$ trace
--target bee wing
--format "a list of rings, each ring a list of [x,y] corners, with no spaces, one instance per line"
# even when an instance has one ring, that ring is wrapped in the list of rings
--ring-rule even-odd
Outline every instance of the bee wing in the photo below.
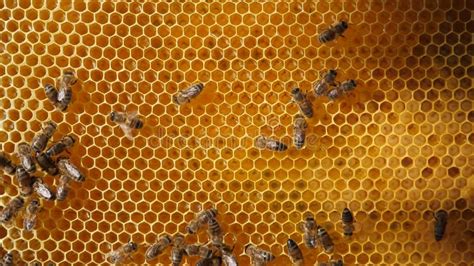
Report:
[[[305,224],[304,222],[300,222],[299,224],[298,222],[297,229],[300,233],[304,233],[305,231]]]
[[[131,140],[133,139],[132,130],[131,128],[124,124],[120,124],[120,127],[124,133],[127,138]]]
[[[58,97],[57,98],[58,102],[59,102],[63,100],[65,96],[65,91],[64,89],[60,89],[58,93]]]
[[[133,112],[127,112],[127,119],[130,120],[136,117],[138,116],[136,115],[138,115],[136,111],[131,111]]]

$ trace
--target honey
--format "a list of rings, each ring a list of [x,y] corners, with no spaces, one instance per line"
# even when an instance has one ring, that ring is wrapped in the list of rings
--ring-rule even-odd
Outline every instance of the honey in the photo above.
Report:
[[[284,246],[288,237],[302,244],[302,233],[299,228],[304,213],[313,212],[318,223],[324,225],[335,242],[335,252],[347,265],[420,264],[446,264],[467,265],[474,260],[472,229],[473,222],[472,133],[474,91],[472,87],[472,4],[468,1],[436,1],[329,0],[301,2],[157,2],[33,1],[7,1],[0,3],[1,50],[0,63],[0,144],[3,151],[13,153],[18,142],[31,140],[44,121],[52,120],[59,125],[53,140],[59,140],[63,134],[74,133],[80,142],[72,149],[72,160],[85,170],[87,177],[83,184],[74,184],[66,202],[45,202],[36,230],[28,233],[17,226],[0,228],[3,249],[13,251],[22,263],[103,264],[107,253],[131,239],[140,244],[153,244],[157,235],[182,233],[193,214],[209,206],[217,207],[227,243],[236,244],[234,252],[243,266],[249,264],[249,258],[243,254],[243,245],[250,242],[268,249],[277,257],[273,265],[290,264]],[[359,84],[356,90],[334,102],[311,96],[315,116],[308,121],[306,145],[301,151],[291,147],[283,154],[254,148],[253,141],[260,134],[270,135],[292,146],[292,119],[299,109],[291,100],[290,91],[294,86],[308,92],[323,72],[333,68],[339,70],[338,80],[353,79]],[[73,102],[66,113],[58,112],[47,100],[42,87],[54,81],[66,67],[75,69],[80,85],[75,87]],[[107,117],[112,110],[137,112],[145,118],[145,125],[131,142]],[[349,241],[343,238],[337,226],[342,209],[348,206],[362,227]],[[318,33],[341,18],[350,21],[344,37],[323,45],[316,40]],[[205,83],[204,93],[190,103],[179,107],[172,102],[171,95],[197,82]],[[445,240],[434,242],[432,212],[442,208],[450,214]],[[3,205],[19,191],[5,174],[1,200]],[[330,259],[329,255],[302,248],[308,265]],[[145,248],[140,248],[132,262],[143,265]],[[204,233],[189,237],[190,242],[208,242]],[[163,254],[155,263],[170,265],[169,257]],[[196,258],[185,258],[187,265],[194,265]],[[57,181],[47,176],[44,181],[52,185]]]

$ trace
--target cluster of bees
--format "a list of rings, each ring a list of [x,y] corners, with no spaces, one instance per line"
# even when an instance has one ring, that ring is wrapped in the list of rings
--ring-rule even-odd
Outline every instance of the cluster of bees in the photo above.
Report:
[[[187,234],[196,234],[207,225],[207,231],[209,238],[209,244],[190,244],[186,243],[185,236],[181,234],[177,234],[172,237],[165,234],[158,238],[156,242],[148,247],[145,253],[145,257],[148,262],[153,260],[163,253],[169,247],[171,248],[170,255],[170,259],[173,266],[178,266],[182,263],[184,256],[197,256],[201,259],[195,264],[198,266],[218,266],[224,263],[228,266],[238,266],[236,258],[232,253],[233,248],[225,244],[223,240],[223,231],[217,219],[218,212],[215,208],[211,208],[198,213],[196,216],[186,227]],[[138,244],[130,241],[117,249],[107,254],[107,259],[109,263],[117,264],[125,261],[138,250]]]

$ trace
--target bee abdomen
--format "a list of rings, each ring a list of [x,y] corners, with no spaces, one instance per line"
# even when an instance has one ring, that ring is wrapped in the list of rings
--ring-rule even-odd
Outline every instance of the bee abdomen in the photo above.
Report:
[[[143,127],[144,123],[138,118],[133,118],[130,122],[130,127],[136,129],[141,129]]]
[[[447,223],[448,214],[446,211],[442,210],[435,212],[435,220],[436,218],[434,230],[435,240],[438,241],[442,240],[442,239],[444,235]]]
[[[288,149],[287,145],[285,145],[285,144],[278,141],[276,141],[271,145],[271,149],[275,151],[284,151]]]
[[[50,84],[46,84],[44,88],[46,97],[47,97],[49,101],[50,101],[54,104],[56,104],[58,101],[58,92],[56,88],[52,85]]]

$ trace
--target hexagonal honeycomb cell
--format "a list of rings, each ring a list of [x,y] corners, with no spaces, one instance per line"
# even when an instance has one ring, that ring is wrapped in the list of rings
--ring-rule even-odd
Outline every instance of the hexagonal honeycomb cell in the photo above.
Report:
[[[298,226],[306,212],[312,212],[333,238],[336,254],[348,265],[438,264],[467,265],[474,261],[473,109],[474,89],[472,0],[408,1],[356,0],[338,0],[294,2],[232,1],[101,2],[97,1],[0,1],[0,144],[3,151],[13,153],[17,142],[31,140],[43,122],[51,119],[59,125],[54,140],[72,131],[80,141],[72,150],[72,161],[86,170],[88,176],[84,184],[74,184],[66,202],[45,202],[36,231],[26,233],[17,226],[0,227],[1,247],[6,250],[13,250],[19,261],[62,264],[103,264],[107,253],[131,239],[140,244],[153,244],[157,235],[182,232],[195,213],[209,206],[216,206],[228,243],[236,243],[235,252],[241,265],[249,265],[249,258],[243,254],[243,244],[251,242],[273,252],[278,257],[272,265],[288,265],[285,246],[288,236],[302,244],[302,234]],[[312,98],[315,115],[308,122],[306,147],[298,151],[292,145],[292,121],[299,108],[291,101],[290,90],[297,85],[307,92],[324,71],[333,68],[339,70],[339,80],[356,79],[357,89],[335,102]],[[75,69],[80,84],[74,89],[74,99],[67,112],[58,112],[46,99],[42,85],[54,80],[68,67]],[[107,117],[112,110],[136,111],[145,118],[145,125],[131,142]],[[342,18],[350,22],[345,36],[321,45],[316,38],[319,32]],[[347,205],[362,228],[349,240],[344,239],[338,227],[341,212]],[[178,107],[172,101],[172,95],[196,82],[205,83],[204,93],[188,104]],[[290,145],[286,152],[278,153],[255,148],[252,141],[260,134],[272,136]],[[432,213],[440,208],[449,212],[449,219],[445,240],[434,242]],[[2,206],[18,193],[12,177],[3,173],[3,184],[0,190]],[[331,255],[302,248],[308,264],[328,260]],[[132,259],[138,264],[144,264],[143,246]],[[189,237],[189,241],[207,242],[205,234]],[[164,255],[154,262],[169,265],[169,255]],[[186,258],[187,265],[194,265],[196,258]]]

